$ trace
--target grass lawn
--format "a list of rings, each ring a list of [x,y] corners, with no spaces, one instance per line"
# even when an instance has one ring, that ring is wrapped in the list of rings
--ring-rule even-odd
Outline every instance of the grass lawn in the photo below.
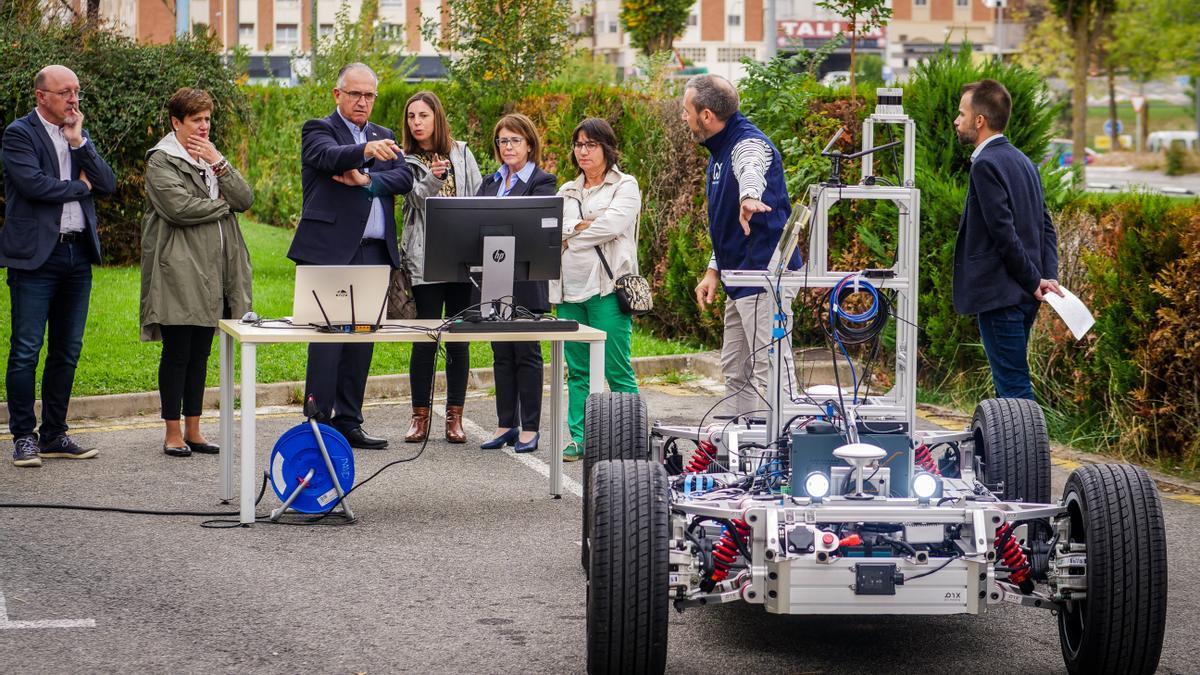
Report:
[[[95,268],[90,308],[82,353],[73,392],[77,396],[157,390],[157,368],[162,344],[140,342],[138,320],[140,270],[136,267]],[[254,267],[254,309],[263,318],[290,315],[294,280],[294,264],[285,256],[293,231],[268,226],[243,218],[242,224]],[[264,383],[305,379],[306,346],[301,344],[262,346],[258,352],[259,381]],[[371,370],[371,375],[407,373],[411,345],[392,343],[376,345]],[[632,347],[634,357],[699,351],[699,347],[680,342],[659,340],[635,325]],[[0,362],[7,363],[10,337],[10,298],[6,285],[0,299]],[[491,365],[491,351],[488,343],[471,343],[471,367]],[[218,385],[217,347],[214,341],[207,377],[209,387]],[[549,346],[543,343],[544,357],[549,361]],[[39,393],[41,367],[45,359],[44,348],[39,367]],[[0,369],[0,387],[5,379],[5,371]]]
[[[1158,101],[1149,101],[1147,133],[1162,130],[1193,130],[1195,126],[1195,118],[1185,106],[1168,104]],[[1095,137],[1103,133],[1103,125],[1109,117],[1109,106],[1090,106],[1087,112],[1087,145],[1094,146]],[[1118,117],[1123,127],[1123,133],[1132,136],[1136,130],[1135,114],[1130,103],[1125,102],[1117,104]]]

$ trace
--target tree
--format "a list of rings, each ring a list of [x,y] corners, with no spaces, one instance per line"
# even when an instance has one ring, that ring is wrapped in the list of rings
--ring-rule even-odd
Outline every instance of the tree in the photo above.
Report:
[[[491,91],[502,90],[513,93],[533,83],[552,79],[569,56],[574,37],[568,32],[571,13],[570,0],[448,0],[446,10],[449,18],[445,31],[438,35],[436,22],[428,22],[421,28],[426,38],[454,56],[448,65],[450,79],[469,91]]]
[[[892,15],[892,9],[887,6],[888,0],[821,0],[815,4],[848,19],[850,43],[850,87],[852,95],[856,97],[856,54],[857,34],[885,26]]]
[[[694,0],[622,0],[620,18],[623,29],[630,34],[632,45],[641,50],[648,56],[671,49],[674,40],[683,34],[690,11],[695,4]]]
[[[359,62],[365,63],[377,74],[381,86],[397,74],[408,71],[408,63],[396,64],[401,43],[395,36],[380,29],[378,18],[378,0],[362,0],[357,21],[350,17],[350,3],[342,3],[336,14],[333,31],[317,42],[312,51],[314,58],[311,80],[320,84],[332,86],[341,67],[348,63]]]
[[[1090,60],[1098,39],[1104,32],[1116,5],[1116,0],[1052,0],[1052,5],[1057,15],[1063,19],[1072,37],[1073,58],[1072,81],[1072,111],[1073,161],[1080,185],[1085,182],[1087,93],[1088,75]]]

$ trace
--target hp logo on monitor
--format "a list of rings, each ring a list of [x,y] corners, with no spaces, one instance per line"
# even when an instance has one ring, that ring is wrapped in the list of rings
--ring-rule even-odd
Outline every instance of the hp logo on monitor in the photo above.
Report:
[[[493,261],[497,263],[503,262],[506,256],[503,250],[498,249],[493,252],[492,257]]]

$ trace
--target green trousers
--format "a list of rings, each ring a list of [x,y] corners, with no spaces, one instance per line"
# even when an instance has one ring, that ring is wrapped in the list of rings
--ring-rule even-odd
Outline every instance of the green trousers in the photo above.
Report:
[[[620,311],[615,293],[604,296],[594,296],[582,302],[565,302],[557,305],[557,314],[560,318],[573,320],[605,332],[607,337],[605,344],[605,376],[610,390],[614,392],[637,393],[638,389],[631,361],[631,342],[632,318]],[[586,399],[589,393],[590,356],[588,343],[576,342],[567,342],[564,349],[568,375],[568,422],[572,440],[582,446],[584,439],[584,416]]]

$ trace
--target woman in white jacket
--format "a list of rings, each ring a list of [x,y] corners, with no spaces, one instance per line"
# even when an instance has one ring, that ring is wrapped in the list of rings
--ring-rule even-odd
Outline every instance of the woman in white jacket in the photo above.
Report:
[[[611,391],[636,393],[638,389],[630,357],[632,317],[621,311],[614,290],[613,279],[638,272],[637,241],[641,196],[637,180],[618,169],[617,139],[611,126],[601,118],[587,118],[572,133],[572,163],[581,173],[558,190],[564,201],[562,268],[561,280],[550,283],[550,301],[556,304],[559,318],[571,319],[606,332],[605,357],[605,375]],[[569,401],[568,419],[572,441],[564,451],[564,461],[578,461],[583,455],[585,401],[589,391],[589,353],[587,344],[567,342],[565,347],[568,375]],[[602,255],[612,273],[606,271],[601,260]]]
[[[467,282],[425,282],[424,274],[426,227],[425,218],[425,198],[439,196],[474,196],[481,186],[481,175],[476,160],[465,143],[452,139],[443,106],[434,92],[423,91],[415,93],[406,103],[403,130],[403,147],[406,161],[414,176],[413,188],[405,197],[401,249],[402,263],[410,274],[418,319],[431,319],[453,316],[468,307],[471,301],[471,284]],[[406,442],[423,442],[429,433],[432,388],[436,356],[434,343],[414,343],[410,363],[410,382],[413,410],[412,420],[405,438]],[[462,418],[469,367],[469,344],[448,342],[445,346],[447,384],[446,439],[453,443],[464,443],[466,439]]]

